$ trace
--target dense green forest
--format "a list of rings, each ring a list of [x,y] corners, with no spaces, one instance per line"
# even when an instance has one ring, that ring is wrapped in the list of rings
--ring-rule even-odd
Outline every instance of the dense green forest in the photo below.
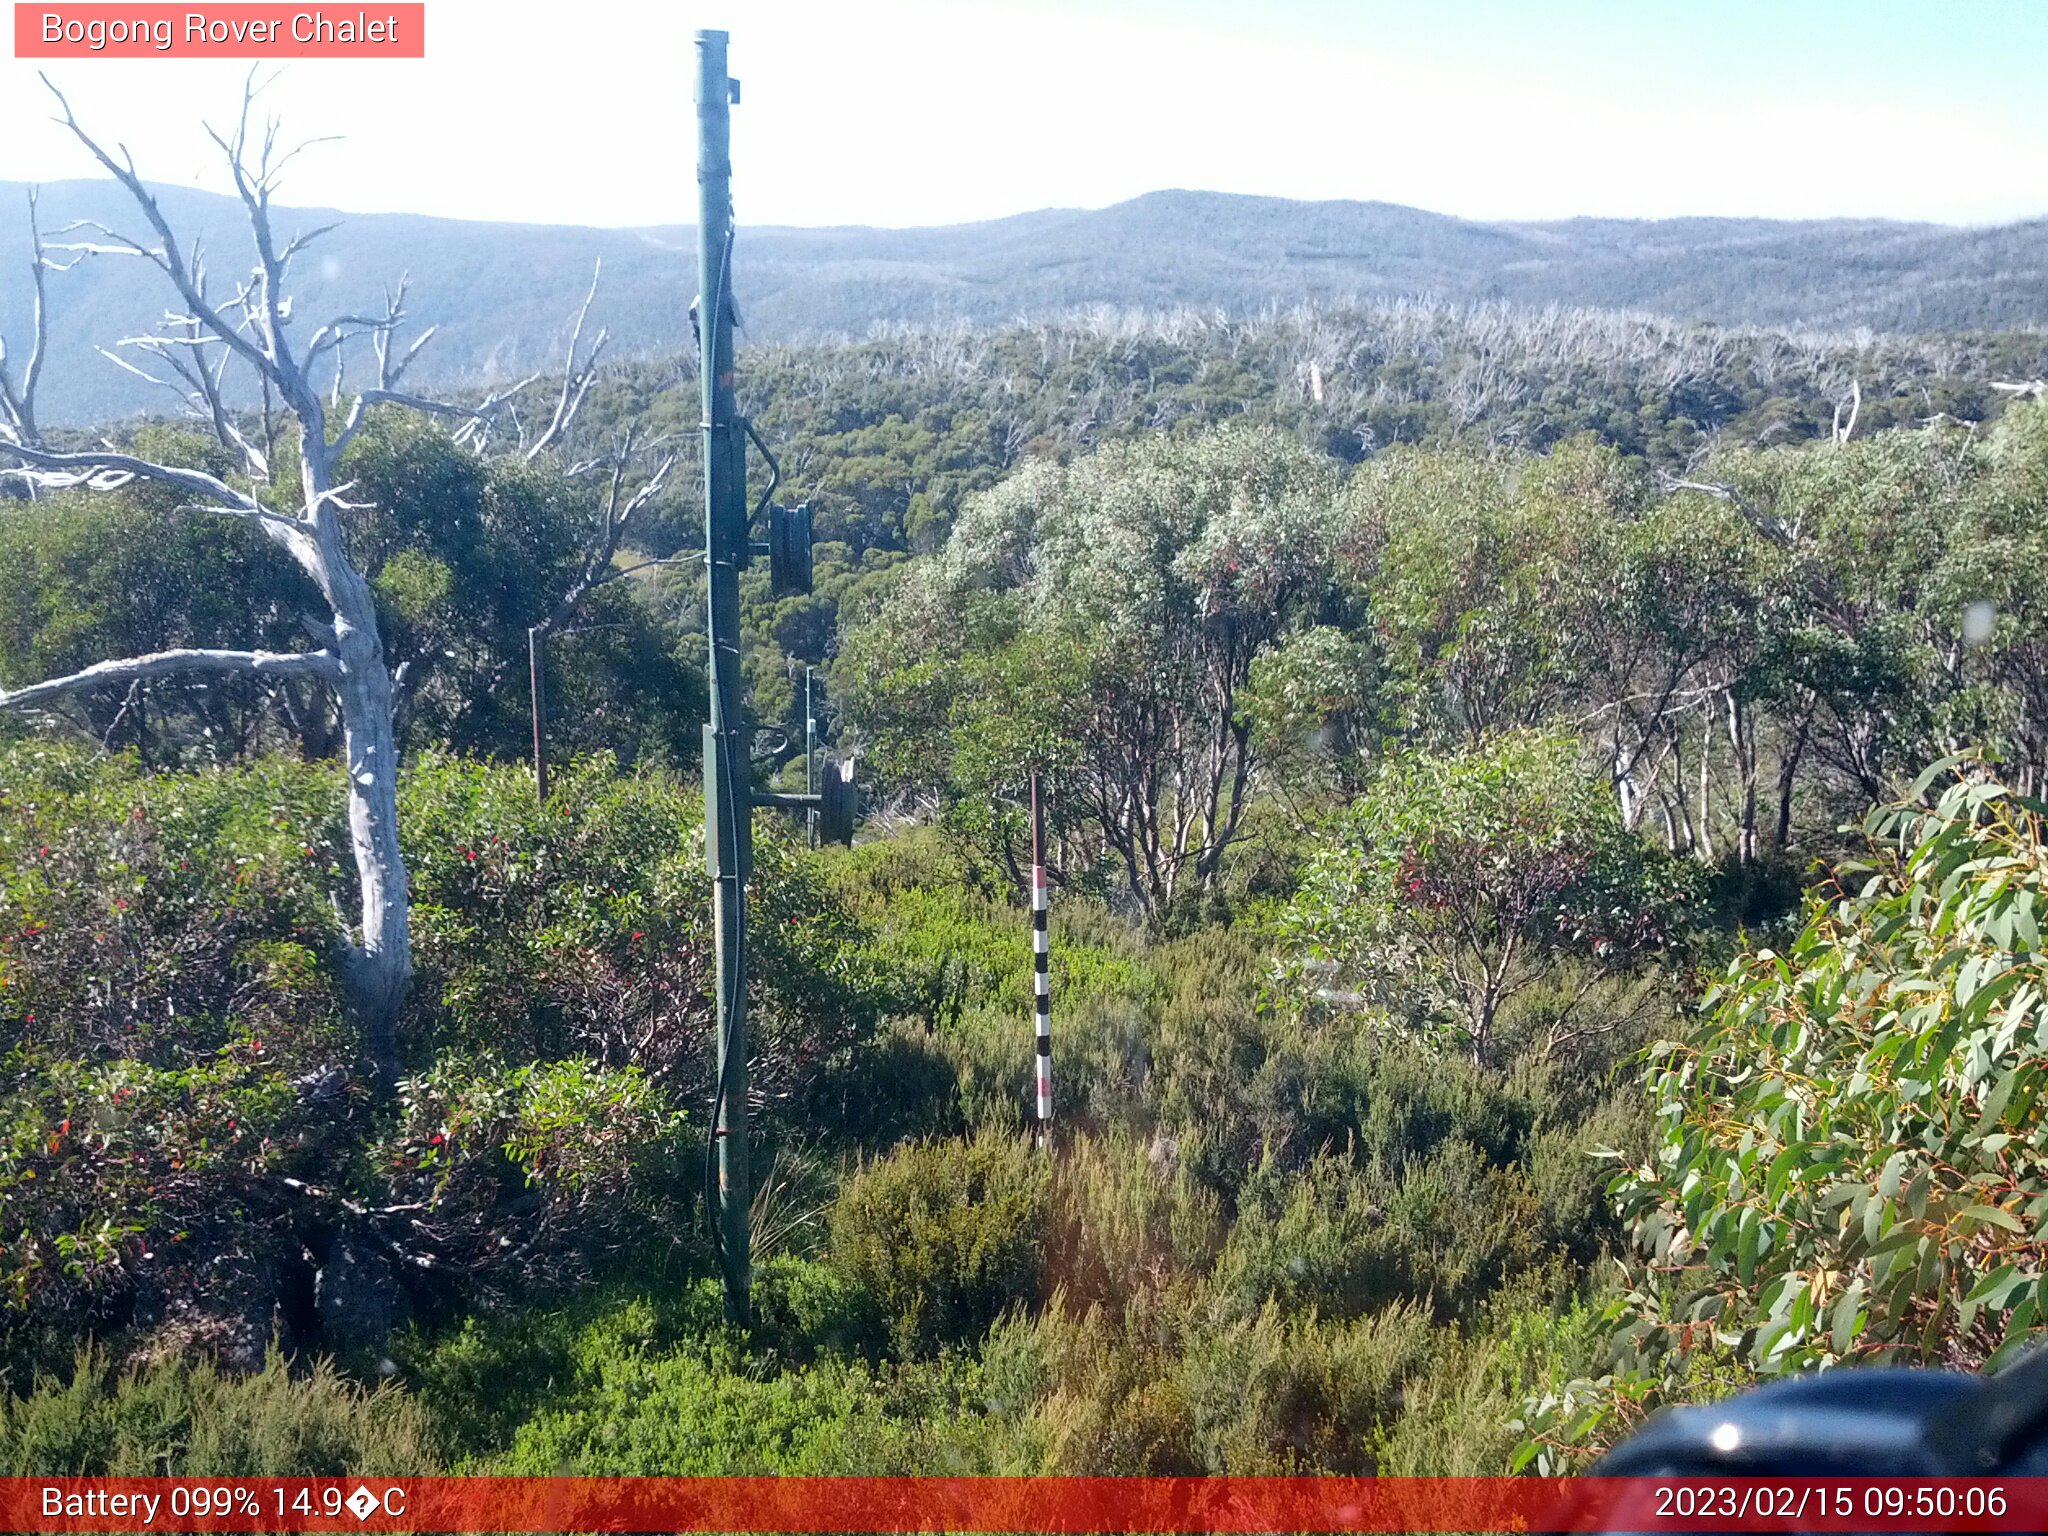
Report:
[[[2048,405],[1993,386],[2046,372],[2039,335],[1820,339],[1568,313],[1401,305],[1230,321],[1117,319],[744,352],[743,398],[821,539],[811,596],[744,588],[761,780],[799,776],[801,667],[818,670],[832,755],[854,757],[870,812],[852,849],[814,851],[774,812],[758,817],[751,987],[756,1318],[724,1324],[703,1214],[711,946],[695,768],[705,695],[690,371],[623,365],[594,382],[571,441],[533,454],[377,406],[344,452],[347,557],[369,582],[392,684],[413,950],[394,1085],[367,1066],[350,973],[354,884],[343,718],[307,677],[131,679],[0,712],[0,1451],[13,1471],[1481,1472],[1580,1465],[1649,1409],[1806,1367],[1880,1359],[1982,1366],[2040,1326],[2041,951],[2048,723]],[[254,517],[215,517],[142,480],[0,499],[0,689],[170,646],[299,646],[318,593]],[[1023,789],[1035,771],[1049,786],[1058,1131],[1034,1147]],[[162,422],[122,428],[124,449],[241,484],[240,449]],[[550,652],[551,792],[528,769],[527,631],[575,602]],[[285,487],[296,427],[248,417]]]

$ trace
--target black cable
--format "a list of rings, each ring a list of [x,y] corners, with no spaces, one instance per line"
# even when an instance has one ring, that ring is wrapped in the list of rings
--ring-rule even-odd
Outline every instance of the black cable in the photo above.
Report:
[[[727,824],[734,829],[733,900],[735,911],[732,973],[735,981],[719,1023],[719,1062],[707,1138],[705,1169],[705,1208],[716,1260],[723,1273],[726,1258],[723,1228],[719,1220],[718,1157],[720,1125],[730,1098],[730,1082],[744,988],[745,935],[744,876],[737,866],[745,839],[740,835],[733,779],[733,732],[729,729],[715,737],[727,809]],[[714,323],[727,299],[736,223],[729,214],[714,293],[706,296],[705,316]],[[707,420],[705,470],[708,478],[711,462],[710,425]],[[707,584],[712,578],[713,553],[707,528]],[[726,719],[725,699],[720,700],[720,719]],[[717,361],[715,340],[710,365],[715,369]],[[707,586],[707,617],[710,596]]]
[[[763,491],[749,519],[749,530],[761,515],[770,505],[781,478],[778,462],[755,428],[750,418],[742,416],[738,419],[746,434],[767,462],[770,474],[768,485]]]
[[[735,984],[728,997],[720,1025],[719,1064],[707,1141],[705,1176],[706,1213],[716,1259],[723,1271],[725,1256],[724,1234],[718,1211],[718,1151],[722,1133],[719,1125],[730,1095],[730,1081],[737,1045],[739,1014],[744,993],[745,961],[745,883],[743,874],[736,866],[732,874],[735,915],[732,971]],[[734,828],[735,867],[743,840],[738,831],[737,802],[733,786],[733,733],[727,732],[717,738],[722,783],[727,805],[728,824]]]

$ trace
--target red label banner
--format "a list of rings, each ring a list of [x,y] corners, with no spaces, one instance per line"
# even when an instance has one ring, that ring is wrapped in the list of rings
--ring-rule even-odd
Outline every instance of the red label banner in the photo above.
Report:
[[[1717,1478],[1713,1479],[1359,1478],[411,1478],[364,1475],[345,1479],[242,1478],[194,1479],[0,1478],[0,1529],[25,1532],[149,1531],[556,1532],[1009,1532],[1065,1536],[1101,1532],[1203,1533],[1636,1531],[1659,1532],[2041,1531],[2048,1528],[2048,1479]]]
[[[272,57],[423,58],[425,54],[425,4],[419,2],[320,6],[260,3],[195,4],[27,3],[14,4],[14,51],[17,58],[268,58]]]

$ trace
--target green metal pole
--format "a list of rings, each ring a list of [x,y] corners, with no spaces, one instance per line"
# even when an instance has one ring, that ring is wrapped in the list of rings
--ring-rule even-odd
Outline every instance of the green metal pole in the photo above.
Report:
[[[700,197],[698,310],[708,579],[709,710],[704,759],[706,848],[713,888],[717,983],[717,1074],[712,1131],[716,1149],[715,1229],[728,1319],[744,1325],[749,1313],[749,1180],[745,1018],[745,885],[750,870],[752,793],[749,744],[742,710],[738,576],[748,554],[744,444],[733,385],[729,112],[737,91],[727,72],[727,33],[706,29],[697,33]]]

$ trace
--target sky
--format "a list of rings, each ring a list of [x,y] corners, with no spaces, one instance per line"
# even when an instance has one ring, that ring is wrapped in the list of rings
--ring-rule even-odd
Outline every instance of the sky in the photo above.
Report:
[[[1096,207],[1169,186],[1317,199],[1380,199],[1477,219],[1708,214],[1780,217],[1879,216],[1980,225],[2048,214],[2048,0],[1237,0],[428,0],[425,60],[305,60],[272,66],[263,100],[290,138],[342,135],[293,163],[282,203],[607,227],[689,222],[693,216],[692,32],[724,27],[744,96],[732,123],[737,213],[752,224],[904,226],[971,221],[1045,207]],[[127,144],[150,180],[226,189],[202,122],[230,117],[247,64],[173,57],[147,60],[60,60],[48,66],[90,129]],[[54,180],[95,174],[83,151],[49,120],[35,61],[0,59],[0,180]]]

